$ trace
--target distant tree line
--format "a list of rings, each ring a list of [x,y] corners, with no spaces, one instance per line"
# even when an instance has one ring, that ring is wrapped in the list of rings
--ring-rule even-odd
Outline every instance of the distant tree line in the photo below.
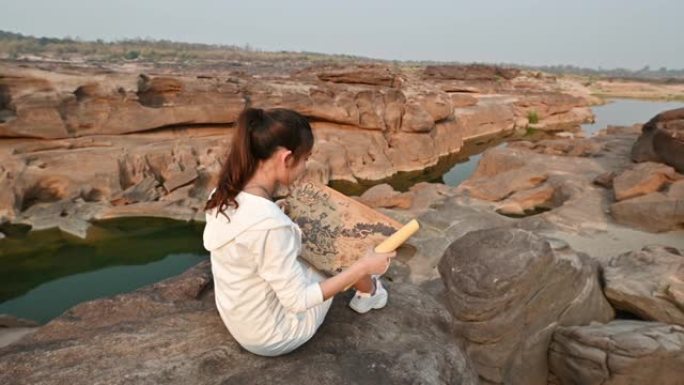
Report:
[[[604,69],[600,67],[596,69],[581,67],[570,65],[536,66],[524,66],[516,65],[516,67],[523,69],[537,70],[554,74],[570,74],[581,75],[591,77],[601,77],[631,79],[642,79],[666,81],[669,79],[676,79],[680,80],[684,79],[684,68],[680,69],[670,69],[666,67],[662,67],[654,69],[647,65],[640,69],[634,70],[623,68]]]
[[[370,59],[351,55],[329,55],[305,51],[297,52],[280,51],[276,52],[270,52],[257,49],[248,44],[243,46],[177,42],[163,39],[140,38],[128,39],[107,42],[100,39],[90,41],[69,37],[62,38],[36,37],[0,30],[0,58],[11,59],[19,59],[32,55],[50,59],[66,60],[76,58],[95,61],[119,61],[172,62],[215,61],[280,60],[303,61],[371,61]]]
[[[435,64],[466,64],[457,62],[382,60],[350,55],[331,55],[306,51],[294,52],[283,51],[271,52],[260,50],[248,44],[242,46],[176,42],[163,39],[159,40],[147,38],[126,39],[108,42],[99,39],[91,41],[68,37],[62,38],[36,37],[0,30],[0,58],[16,59],[29,55],[59,59],[67,59],[80,56],[87,60],[120,61],[118,60],[156,62],[160,61],[189,62],[196,60],[248,60],[253,59],[274,60],[325,61],[382,62],[402,66],[421,66]],[[600,68],[596,69],[580,67],[572,65],[530,66],[506,63],[496,63],[496,65],[549,73],[559,75],[570,74],[601,78],[639,79],[666,82],[684,82],[684,69],[652,68],[647,65],[637,70],[621,68],[608,69]]]

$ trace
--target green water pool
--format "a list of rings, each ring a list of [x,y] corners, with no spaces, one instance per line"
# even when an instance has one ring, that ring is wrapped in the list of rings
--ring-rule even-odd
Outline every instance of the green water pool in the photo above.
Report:
[[[77,303],[130,291],[181,273],[209,256],[202,246],[203,223],[183,222],[158,218],[129,218],[99,222],[88,232],[88,239],[84,240],[63,233],[57,229],[24,233],[16,229],[4,229],[8,237],[0,241],[0,314],[7,314],[44,323],[57,316]]]

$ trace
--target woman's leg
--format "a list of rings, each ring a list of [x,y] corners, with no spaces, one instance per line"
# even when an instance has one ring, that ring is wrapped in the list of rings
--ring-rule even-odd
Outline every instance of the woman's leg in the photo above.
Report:
[[[354,288],[361,292],[367,293],[371,293],[373,291],[374,287],[371,276],[370,275],[366,275],[359,279],[353,286]]]

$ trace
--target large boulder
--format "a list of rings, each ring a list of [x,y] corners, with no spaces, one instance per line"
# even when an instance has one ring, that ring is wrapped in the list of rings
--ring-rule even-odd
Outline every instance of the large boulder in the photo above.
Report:
[[[684,228],[684,180],[679,180],[669,186],[666,191],[658,191],[621,201],[611,204],[610,209],[611,214],[615,221],[621,224],[626,225],[651,232],[661,232],[674,230]]]
[[[644,162],[636,165],[626,170],[614,178],[612,182],[616,200],[619,201],[643,195],[660,190],[664,186],[674,179],[675,173],[673,168],[660,163],[650,162]]]
[[[642,384],[675,385],[684,384],[683,370],[684,366],[684,327],[659,323],[628,320],[616,320],[606,324],[593,323],[587,326],[560,327],[555,330],[549,350],[549,364],[552,373],[561,385],[619,385]]]
[[[409,210],[389,210],[388,214],[401,222],[406,223],[415,217],[420,224],[422,228],[408,240],[407,247],[399,248],[397,258],[404,261],[410,270],[409,278],[416,284],[432,280],[441,280],[437,267],[444,252],[453,241],[472,231],[495,227],[512,225],[513,219],[492,212],[485,206],[470,199],[459,196],[438,198],[434,195],[427,195],[433,189],[426,183],[419,189],[412,189],[416,194],[414,206]],[[430,202],[430,200],[437,198],[427,207],[420,207]],[[421,197],[427,197],[424,201]]]
[[[391,294],[388,306],[361,316],[347,307],[350,292],[337,296],[322,326],[313,338],[295,351],[280,357],[263,357],[247,352],[231,337],[215,309],[210,264],[206,260],[179,276],[130,293],[83,303],[15,343],[0,349],[0,384],[76,384],[89,383],[126,384],[188,384],[192,383],[233,384],[376,384],[383,383],[406,384],[477,384],[477,379],[449,330],[449,315],[446,309],[431,296],[412,284],[403,283],[401,274],[390,274],[395,280],[386,282]]]
[[[554,247],[545,239],[529,231],[507,228],[496,228],[470,232],[450,245],[444,253],[438,268],[447,288],[446,295],[449,309],[453,317],[453,330],[462,342],[482,382],[488,384],[547,384],[547,350],[553,331],[557,326],[582,325],[594,321],[607,322],[613,318],[614,312],[604,297],[599,283],[597,263],[585,255],[576,253],[562,242],[553,242]]]
[[[662,112],[657,115],[647,122],[643,127],[641,135],[633,146],[631,155],[632,159],[638,162],[651,161],[664,162],[676,168],[679,172],[684,173],[684,108],[679,108]]]
[[[614,307],[634,314],[644,319],[678,324],[684,326],[684,253],[676,248],[659,246],[646,246],[642,250],[624,253],[612,258],[603,264],[603,269],[605,281],[605,294]]]

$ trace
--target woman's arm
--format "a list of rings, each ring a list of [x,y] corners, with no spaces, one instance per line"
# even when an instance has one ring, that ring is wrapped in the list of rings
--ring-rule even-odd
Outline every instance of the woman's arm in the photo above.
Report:
[[[389,266],[392,257],[396,255],[395,251],[388,253],[375,253],[372,248],[369,248],[364,256],[358,260],[348,268],[338,274],[319,283],[322,291],[324,301],[338,293],[347,289],[359,280],[366,275],[375,274],[384,274]]]
[[[324,301],[338,293],[343,291],[347,288],[355,283],[367,274],[361,264],[354,264],[338,274],[320,282],[321,290],[323,294],[323,299]]]
[[[293,312],[300,312],[317,305],[354,284],[365,275],[374,274],[383,274],[389,266],[391,258],[395,256],[397,252],[385,253],[375,253],[372,247],[368,249],[364,255],[348,268],[336,275],[321,282],[308,282],[300,265],[296,261],[298,250],[294,229],[289,226],[283,226],[266,231],[256,256],[258,274],[269,283],[284,307]]]

